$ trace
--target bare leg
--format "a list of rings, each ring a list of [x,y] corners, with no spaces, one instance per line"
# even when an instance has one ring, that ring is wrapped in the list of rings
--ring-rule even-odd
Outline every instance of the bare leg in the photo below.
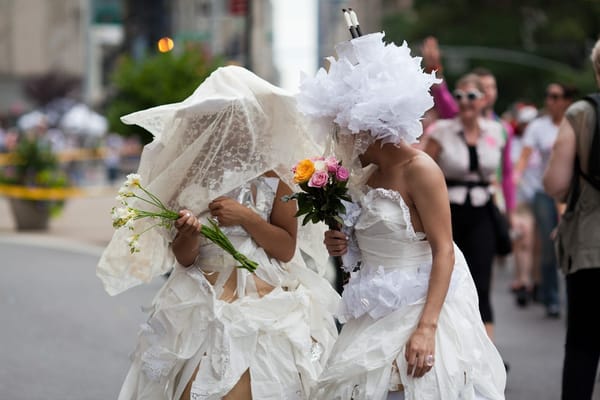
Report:
[[[494,339],[494,324],[489,322],[488,323],[484,323],[484,325],[486,332],[488,336],[493,343]]]
[[[250,381],[250,375],[249,370],[246,370],[239,380],[229,393],[222,398],[222,400],[252,400],[252,397]],[[191,400],[191,391],[192,385],[196,377],[198,371],[198,367],[197,367],[192,377],[186,386],[180,400]]]
[[[394,392],[388,392],[387,400],[405,400],[404,391],[396,391]]]
[[[198,365],[195,370],[191,378],[188,382],[184,390],[180,399],[181,400],[190,400],[190,394],[193,381],[194,381],[198,371],[199,367]]]
[[[252,397],[250,381],[250,375],[249,370],[246,370],[240,379],[232,389],[227,395],[223,397],[223,400],[252,400]]]
[[[521,286],[525,286],[530,290],[532,283],[531,281],[532,277],[533,257],[534,249],[534,221],[532,215],[528,214],[521,214],[519,217],[519,230],[521,234],[520,238],[516,241],[515,252],[515,261],[518,267],[519,272],[518,277]]]

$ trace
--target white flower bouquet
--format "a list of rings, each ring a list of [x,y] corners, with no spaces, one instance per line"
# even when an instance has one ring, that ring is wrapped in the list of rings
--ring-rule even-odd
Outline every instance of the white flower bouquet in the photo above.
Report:
[[[141,177],[137,174],[129,174],[125,182],[119,190],[116,199],[121,203],[121,207],[113,207],[111,211],[113,228],[117,229],[126,228],[134,232],[126,240],[132,254],[142,251],[138,245],[139,238],[142,234],[155,227],[171,228],[174,221],[181,217],[179,213],[168,208],[160,199],[145,188],[141,183]],[[251,272],[255,271],[258,264],[243,254],[237,251],[231,242],[219,227],[215,221],[208,219],[208,224],[202,224],[200,233],[232,256],[240,264],[237,268],[244,268]],[[154,218],[157,222],[140,232],[135,232],[135,221],[144,218]],[[150,206],[152,210],[141,209],[133,207],[129,204],[130,199],[137,199]]]

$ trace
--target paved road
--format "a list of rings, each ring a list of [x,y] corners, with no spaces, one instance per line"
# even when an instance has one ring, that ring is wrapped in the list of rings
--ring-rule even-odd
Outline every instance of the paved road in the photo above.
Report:
[[[146,318],[139,306],[149,303],[160,282],[137,288],[116,297],[110,297],[104,291],[94,271],[98,256],[97,252],[73,252],[56,243],[53,247],[40,246],[31,241],[21,244],[5,239],[0,241],[0,318],[2,322],[0,332],[0,399],[5,400],[104,400],[115,399],[129,364],[128,356],[135,346],[135,337],[139,324]]]
[[[6,201],[0,198],[0,364],[0,400],[86,400],[104,400],[115,399],[128,366],[128,356],[135,346],[135,337],[139,324],[146,319],[139,306],[148,304],[161,283],[160,279],[149,285],[136,288],[115,297],[107,296],[95,274],[95,266],[102,249],[112,234],[108,213],[114,202],[113,193],[103,197],[73,200],[68,203],[62,216],[51,222],[50,232],[38,234],[15,234]],[[559,400],[564,334],[564,320],[546,320],[543,307],[536,305],[518,310],[507,290],[512,268],[509,262],[506,267],[496,266],[493,299],[496,315],[496,343],[503,357],[510,365],[506,395],[506,400]]]
[[[493,305],[495,310],[496,326],[496,344],[505,361],[510,365],[507,381],[506,400],[560,400],[560,394],[565,326],[564,311],[561,319],[548,319],[545,315],[545,308],[538,304],[533,304],[523,309],[516,307],[514,300],[508,289],[512,273],[512,269],[510,263],[505,267],[496,266],[493,299]]]

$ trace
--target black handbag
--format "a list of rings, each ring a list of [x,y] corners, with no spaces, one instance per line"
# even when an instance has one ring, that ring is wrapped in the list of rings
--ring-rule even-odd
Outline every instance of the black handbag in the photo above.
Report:
[[[490,212],[494,228],[496,255],[505,256],[512,252],[512,240],[510,234],[510,225],[506,215],[499,210],[492,197],[490,197],[487,206]]]
[[[486,205],[490,213],[493,225],[495,240],[495,254],[499,256],[506,256],[512,253],[512,239],[510,233],[510,224],[506,215],[500,211],[494,199],[493,193],[490,197]],[[481,170],[479,168],[478,173],[484,183],[489,184],[485,179]]]

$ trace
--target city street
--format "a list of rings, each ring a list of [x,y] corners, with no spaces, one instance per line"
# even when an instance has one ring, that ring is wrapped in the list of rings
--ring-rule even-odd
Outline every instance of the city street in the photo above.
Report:
[[[95,274],[95,266],[103,248],[112,233],[109,211],[113,204],[113,194],[96,197],[70,200],[61,216],[51,222],[50,232],[40,234],[23,234],[14,232],[7,200],[0,197],[0,314],[2,322],[0,356],[3,366],[0,372],[0,398],[4,400],[71,399],[86,400],[115,399],[128,367],[128,356],[134,348],[137,329],[146,317],[140,306],[148,305],[162,282],[162,277],[150,284],[113,297],[107,296]],[[507,289],[512,273],[509,261],[506,266],[497,265],[494,286],[494,303],[496,315],[496,342],[503,357],[510,366],[506,395],[506,400],[559,399],[564,333],[564,317],[558,320],[546,319],[543,307],[531,304],[527,309],[518,309]]]

